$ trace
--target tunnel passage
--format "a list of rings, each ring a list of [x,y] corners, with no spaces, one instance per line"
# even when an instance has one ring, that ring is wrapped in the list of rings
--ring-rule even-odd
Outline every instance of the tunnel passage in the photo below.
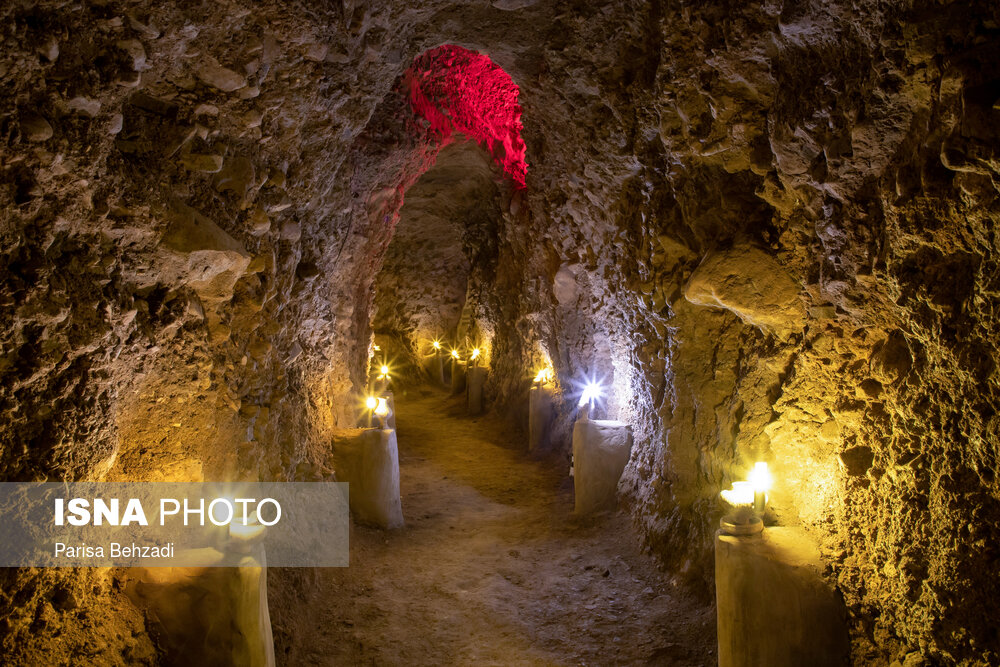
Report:
[[[495,234],[500,215],[496,170],[485,151],[474,143],[466,141],[447,145],[438,156],[435,166],[425,173],[408,191],[376,285],[375,333],[395,336],[414,350],[424,341],[452,337],[459,324],[474,260],[483,252],[489,252],[490,234]]]
[[[406,196],[442,149],[466,136],[504,170],[498,235],[495,272],[486,267],[487,322],[497,323],[490,380],[517,398],[543,350],[563,387],[586,376],[605,377],[609,399],[623,396],[637,445],[620,490],[649,547],[683,578],[711,587],[713,536],[725,507],[718,494],[762,459],[772,464],[780,519],[815,531],[828,571],[849,607],[857,664],[999,664],[1000,640],[995,625],[998,506],[998,291],[1000,24],[995,1],[890,7],[872,0],[801,3],[688,3],[679,11],[661,2],[563,3],[520,0],[358,3],[65,3],[4,3],[2,154],[3,262],[0,465],[7,480],[324,479],[336,473],[323,465],[334,429],[352,427],[369,352],[378,276]],[[112,663],[136,640],[154,656],[146,624],[103,572],[67,582],[66,573],[16,571],[6,585],[1,647],[27,657],[101,647]],[[520,120],[515,101],[523,105],[525,155],[532,163],[521,180],[521,145],[510,132]],[[784,284],[789,298],[776,303],[756,288]],[[508,220],[516,200],[529,219]],[[483,122],[486,109],[507,123]]]
[[[396,168],[377,174],[366,214],[375,235],[384,238],[385,249],[378,258],[379,271],[373,285],[372,331],[377,335],[387,335],[402,346],[392,353],[416,359],[437,338],[461,344],[468,335],[479,340],[483,335],[472,320],[488,306],[481,301],[506,298],[496,283],[496,270],[505,223],[517,218],[510,214],[512,198],[526,189],[527,166],[517,83],[487,56],[456,45],[441,45],[418,56],[397,82],[394,92],[383,102],[381,119],[372,124],[379,129],[362,142],[366,149],[402,132],[410,148]],[[461,341],[456,340],[464,312]]]

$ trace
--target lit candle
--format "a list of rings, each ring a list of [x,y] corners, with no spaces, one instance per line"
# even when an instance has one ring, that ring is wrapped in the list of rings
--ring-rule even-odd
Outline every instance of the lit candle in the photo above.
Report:
[[[389,414],[389,409],[387,399],[383,397],[379,397],[377,400],[377,405],[374,410],[374,415],[379,418],[379,423],[381,428],[386,428],[387,418]]]
[[[594,403],[599,400],[602,395],[602,387],[597,383],[592,381],[588,381],[585,387],[578,404],[578,407],[582,408],[580,412],[580,419],[587,420]]]
[[[754,504],[755,496],[754,489],[751,482],[745,481],[732,482],[732,489],[721,490],[721,496],[726,502],[735,507],[748,507]]]
[[[762,515],[764,513],[767,500],[767,493],[771,488],[773,481],[766,462],[756,462],[748,477],[748,483],[752,486],[754,493],[754,500],[753,502],[755,511]]]

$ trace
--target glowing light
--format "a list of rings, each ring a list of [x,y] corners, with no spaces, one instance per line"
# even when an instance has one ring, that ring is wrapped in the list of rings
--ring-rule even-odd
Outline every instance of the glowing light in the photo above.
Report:
[[[368,396],[365,403],[367,409],[372,410],[376,408],[378,403],[377,399],[373,396]]]
[[[373,347],[374,351],[381,351],[381,347],[377,344],[376,345],[375,343]]]
[[[441,348],[441,344],[439,341],[435,340],[432,343],[433,348],[436,350],[440,350]]]
[[[248,523],[244,525],[241,521],[235,521],[229,524],[229,533],[231,537],[243,540],[249,540],[254,538],[263,533],[265,526],[258,523]],[[256,520],[256,514],[252,519]]]
[[[388,365],[387,365],[382,364],[380,368],[380,372],[383,376],[387,376],[390,374],[390,370]]]
[[[726,502],[735,507],[746,506],[751,506],[754,502],[754,488],[750,481],[738,481],[733,483],[731,489],[721,491],[721,496]]]
[[[752,486],[753,490],[758,493],[765,493],[770,490],[773,483],[773,478],[768,469],[768,464],[765,462],[756,462],[754,467],[748,475],[748,481]]]
[[[442,45],[420,55],[403,75],[402,87],[417,118],[410,131],[431,136],[444,143],[455,133],[460,133],[485,146],[519,188],[524,188],[527,168],[525,144],[520,135],[522,128],[521,116],[522,110],[518,103],[519,89],[508,74],[487,56],[455,45]]]
[[[458,350],[454,349],[451,350],[451,355],[454,359],[458,360],[460,357]]]
[[[535,382],[542,383],[546,383],[551,381],[553,377],[553,373],[552,369],[546,367],[539,370],[534,379]]]
[[[388,403],[386,398],[380,396],[377,400],[377,406],[374,411],[374,414],[382,418],[386,417],[389,413]]]
[[[474,348],[471,354],[471,359],[476,359],[480,356],[481,352],[479,348]]]
[[[588,381],[581,396],[579,403],[579,407],[589,403],[592,404],[602,398],[603,392],[601,385],[592,381]]]

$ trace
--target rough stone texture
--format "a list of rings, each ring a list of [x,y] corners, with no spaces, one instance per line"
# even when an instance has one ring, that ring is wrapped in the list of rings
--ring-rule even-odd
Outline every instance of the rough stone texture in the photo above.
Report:
[[[445,43],[485,52],[519,85],[528,166],[525,190],[506,180],[464,251],[473,271],[476,325],[490,343],[491,387],[497,406],[526,422],[527,389],[538,364],[552,361],[563,396],[552,434],[567,453],[573,406],[584,376],[604,378],[606,416],[632,424],[636,442],[621,487],[651,547],[667,564],[708,587],[719,490],[763,457],[776,473],[772,507],[781,523],[800,523],[824,543],[823,557],[850,609],[854,664],[996,664],[1000,648],[991,612],[998,597],[997,357],[1000,12],[995,3],[771,2],[421,2],[411,3],[110,3],[8,2],[0,10],[2,272],[0,276],[0,461],[5,479],[325,479],[336,473],[322,466],[334,430],[353,425],[369,359],[376,284],[408,188],[430,167],[442,144],[411,109],[401,78],[417,56]],[[50,663],[55,650],[78,661],[155,660],[141,615],[87,573],[5,572],[3,651],[16,663]],[[682,291],[705,257],[739,247],[760,248],[803,289],[786,338],[746,324],[733,312],[691,304]],[[174,200],[221,230],[185,257],[169,249]],[[203,251],[224,260],[220,274],[196,276]],[[221,156],[221,170],[190,169],[194,156]],[[67,600],[76,597],[93,613],[84,618]]]
[[[805,311],[800,298],[801,286],[786,273],[781,266],[767,254],[752,247],[740,247],[708,254],[691,275],[684,287],[684,297],[693,304],[721,308],[732,311],[746,323],[758,326],[764,330],[778,333],[785,337],[801,331],[805,324]]]

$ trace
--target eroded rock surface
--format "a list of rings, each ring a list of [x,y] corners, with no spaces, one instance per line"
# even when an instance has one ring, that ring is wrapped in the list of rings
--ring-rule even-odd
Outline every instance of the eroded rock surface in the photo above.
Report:
[[[743,321],[767,331],[788,335],[801,330],[805,323],[805,310],[800,298],[801,286],[788,275],[781,265],[764,252],[751,247],[743,247],[712,253],[706,256],[691,275],[684,287],[684,297],[693,304],[725,309],[734,313]]]

